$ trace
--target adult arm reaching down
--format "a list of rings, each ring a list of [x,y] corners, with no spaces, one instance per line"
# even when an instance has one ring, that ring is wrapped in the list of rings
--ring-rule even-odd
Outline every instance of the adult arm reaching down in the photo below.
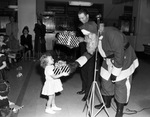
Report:
[[[93,56],[87,52],[86,51],[83,55],[73,62],[69,63],[70,70],[70,74],[76,71],[77,68],[80,67],[84,66],[88,60]]]

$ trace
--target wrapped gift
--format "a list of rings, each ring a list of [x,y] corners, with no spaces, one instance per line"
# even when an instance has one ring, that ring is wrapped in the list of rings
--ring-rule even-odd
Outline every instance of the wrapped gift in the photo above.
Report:
[[[55,62],[55,66],[54,70],[53,70],[55,75],[58,75],[62,73],[69,73],[70,72],[70,68],[69,67],[66,63],[65,61],[60,61],[62,60],[58,61],[56,64]]]
[[[62,32],[64,33],[59,33],[57,43],[60,44],[65,45],[71,48],[78,47],[79,46],[79,42],[78,37],[76,37],[73,33],[69,32]]]

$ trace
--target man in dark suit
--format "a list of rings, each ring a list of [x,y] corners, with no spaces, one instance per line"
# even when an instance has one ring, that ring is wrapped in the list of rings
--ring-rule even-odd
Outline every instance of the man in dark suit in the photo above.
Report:
[[[95,56],[91,57],[89,61],[81,68],[81,72],[79,73],[81,73],[82,87],[81,91],[78,91],[77,94],[85,94],[83,98],[82,97],[82,101],[86,101],[87,97],[88,97],[89,91],[93,81],[94,77],[94,72],[95,60]],[[81,9],[78,13],[78,17],[79,19],[82,23],[83,24],[87,23],[90,19],[89,18],[89,14],[87,10],[85,9]],[[79,37],[80,45],[79,43],[80,49],[80,53],[82,56],[85,51],[86,53],[86,43],[84,37]]]

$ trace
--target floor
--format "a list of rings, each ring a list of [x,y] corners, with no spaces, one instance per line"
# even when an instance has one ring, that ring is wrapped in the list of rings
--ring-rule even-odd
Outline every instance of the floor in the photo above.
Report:
[[[81,100],[83,96],[82,95],[78,95],[75,93],[81,89],[81,82],[79,73],[77,72],[71,76],[67,77],[62,77],[61,79],[63,83],[63,87],[64,89],[61,93],[60,95],[56,96],[56,102],[57,106],[61,107],[63,109],[61,111],[57,111],[55,115],[48,114],[44,112],[46,102],[46,98],[40,95],[41,93],[41,89],[43,85],[44,78],[43,77],[43,71],[40,67],[38,61],[29,60],[31,61],[25,60],[27,61],[21,61],[16,64],[7,74],[11,85],[11,89],[9,95],[9,100],[20,106],[20,105],[24,105],[24,108],[22,109],[17,113],[13,113],[12,112],[11,117],[87,117],[87,107],[84,111],[84,106],[85,108],[87,103],[89,106],[89,103],[81,101]],[[149,56],[142,53],[138,53],[139,60],[140,64],[139,68],[135,71],[133,82],[129,104],[125,106],[124,113],[125,113],[123,117],[150,117],[150,84],[149,86],[150,78],[150,69],[149,71],[150,65],[150,58]],[[97,117],[108,117],[106,113],[106,111],[108,111],[109,117],[115,117],[115,109],[116,107],[114,102],[112,102],[112,105],[110,109],[102,109],[97,115]],[[98,99],[94,94],[94,105],[99,103]],[[97,110],[93,108],[89,110],[93,110],[93,116],[95,116],[95,113],[99,110]],[[19,77],[16,76],[19,72],[23,74],[23,76]],[[18,70],[19,67],[22,67],[22,69]]]

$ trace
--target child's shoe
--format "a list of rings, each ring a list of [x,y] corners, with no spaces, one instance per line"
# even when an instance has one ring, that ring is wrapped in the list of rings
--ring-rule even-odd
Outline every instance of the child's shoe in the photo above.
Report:
[[[51,108],[47,108],[46,107],[45,112],[51,114],[55,114],[56,112]]]
[[[62,109],[56,106],[52,106],[52,110],[62,110]]]

